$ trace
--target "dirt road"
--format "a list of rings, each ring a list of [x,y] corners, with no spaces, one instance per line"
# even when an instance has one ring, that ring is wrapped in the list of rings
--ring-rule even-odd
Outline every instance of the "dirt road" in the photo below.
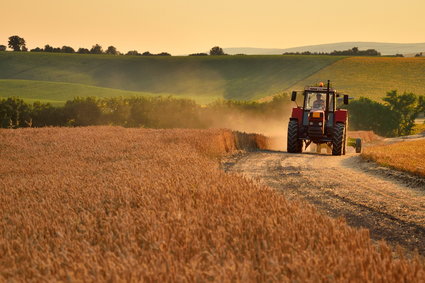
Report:
[[[344,217],[349,225],[368,228],[374,240],[384,239],[394,246],[399,245],[410,251],[418,250],[420,254],[425,255],[425,180],[415,178],[362,161],[358,155],[350,154],[340,157],[315,153],[289,154],[285,152],[265,151],[251,153],[229,162],[224,165],[226,171],[237,172],[255,179],[279,190],[289,199],[306,201],[314,205],[323,212],[333,217]]]

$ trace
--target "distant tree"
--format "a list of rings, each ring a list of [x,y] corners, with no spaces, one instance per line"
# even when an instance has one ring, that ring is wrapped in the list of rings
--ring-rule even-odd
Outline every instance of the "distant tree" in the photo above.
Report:
[[[90,54],[90,50],[86,48],[79,48],[77,52],[77,53],[82,54]]]
[[[124,55],[133,56],[140,56],[141,54],[136,50],[131,50],[133,51],[129,51]]]
[[[140,55],[145,56],[154,56],[154,54],[153,54],[148,51],[145,52]]]
[[[398,124],[397,135],[401,136],[404,135],[410,135],[414,126],[415,126],[415,121],[419,113],[425,111],[425,96],[419,96],[419,97],[412,93],[405,93],[401,95],[397,94],[396,89],[387,93],[387,95],[383,99],[388,105],[389,109],[394,112],[398,114]]]
[[[37,47],[35,48],[30,50],[30,52],[41,52],[45,51],[41,48]]]
[[[53,52],[54,50],[55,49],[51,46],[47,44],[44,46],[44,52]]]
[[[0,45],[0,51],[6,51],[6,46],[4,45]]]
[[[189,56],[208,56],[208,54],[206,53],[192,53],[194,54],[189,54]]]
[[[395,57],[404,57],[404,55],[402,54],[397,53],[396,55],[395,53]]]
[[[172,55],[166,52],[162,52],[156,55],[159,56],[170,56]]]
[[[75,53],[75,51],[72,47],[68,46],[64,46],[61,48],[61,52],[64,53]]]
[[[397,129],[399,124],[398,119],[398,115],[387,106],[372,100],[368,98],[360,97],[360,99],[357,99],[351,102],[347,107],[350,112],[350,127],[355,130],[371,130],[379,135],[384,136],[393,136],[397,135]]]
[[[421,53],[416,54],[415,57],[422,57],[423,55],[422,51]]]
[[[223,50],[223,49],[218,46],[216,46],[212,48],[209,53],[211,55],[226,55]]]
[[[32,125],[33,127],[56,126],[60,126],[65,125],[66,122],[64,112],[62,107],[55,107],[48,103],[34,102],[32,106],[31,113]]]
[[[111,55],[119,55],[119,53],[115,47],[113,46],[109,46],[106,51],[105,53]]]
[[[90,49],[90,53],[93,54],[103,54],[103,50],[101,46],[98,44],[95,45],[91,47],[93,48]]]
[[[98,104],[98,100],[93,97],[84,97],[86,98],[77,97],[71,101],[67,101],[64,107],[64,115],[68,121],[73,121],[73,125],[77,126],[81,126],[96,125],[99,121],[102,113],[100,108]]]
[[[30,122],[31,119],[30,114],[30,108],[28,104],[27,104],[21,99],[13,97],[8,98],[0,100],[0,120],[2,128],[16,128],[26,126],[26,122]]]
[[[24,39],[16,35],[14,36],[9,37],[8,46],[14,50],[15,51],[20,51],[25,47],[26,43]]]

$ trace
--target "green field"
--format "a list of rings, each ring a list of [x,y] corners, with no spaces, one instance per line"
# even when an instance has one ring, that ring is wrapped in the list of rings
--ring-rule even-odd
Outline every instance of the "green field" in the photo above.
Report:
[[[220,98],[245,100],[262,98],[281,92],[297,82],[306,78],[342,58],[325,56],[230,56],[186,57],[149,57],[94,55],[41,53],[24,53],[0,52],[0,78],[5,85],[0,88],[0,95],[4,97],[15,95],[25,98],[59,101],[77,96],[93,95],[98,96],[110,96],[116,90],[131,91],[116,93],[121,96],[134,95],[134,92],[145,94],[166,95],[173,95],[194,98],[201,103],[207,102]],[[59,89],[45,82],[57,82],[69,84],[57,85]],[[29,81],[37,81],[33,89]],[[22,82],[22,90],[21,94],[17,88]],[[87,88],[83,86],[93,86],[105,88]],[[10,80],[19,80],[14,84]],[[52,88],[52,92],[47,91]]]
[[[40,100],[58,104],[77,96],[95,96],[100,97],[154,95],[170,95],[195,99],[199,103],[204,104],[220,98],[243,100],[259,99],[294,89],[301,89],[306,85],[331,79],[334,87],[355,97],[364,96],[379,100],[388,90],[411,91],[417,94],[425,94],[425,58],[352,57],[318,56],[222,56],[188,57],[179,56],[171,57],[123,56],[41,53],[26,53],[0,52],[0,97],[19,96],[29,101]]]
[[[76,96],[86,97],[91,96],[108,98],[109,97],[145,96],[149,96],[153,94],[148,93],[128,91],[116,89],[98,87],[87,85],[71,83],[37,81],[25,80],[0,80],[0,97],[20,97],[30,102],[35,101],[48,102],[54,104],[61,104],[67,100],[71,100]]]
[[[357,98],[363,96],[379,101],[388,91],[396,89],[400,92],[412,92],[418,95],[425,94],[425,57],[413,58],[368,57],[350,57],[339,61],[325,68],[293,86],[289,89],[301,89],[306,85],[322,80],[330,79],[334,83],[334,87],[339,90],[347,93]]]

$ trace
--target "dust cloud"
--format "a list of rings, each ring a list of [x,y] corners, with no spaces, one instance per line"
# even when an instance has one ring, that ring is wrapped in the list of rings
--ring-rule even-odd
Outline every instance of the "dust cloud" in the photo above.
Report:
[[[249,113],[236,110],[216,115],[211,121],[210,126],[213,128],[226,128],[232,130],[250,133],[262,134],[270,139],[269,150],[286,150],[287,128],[290,115],[290,109],[287,107],[283,107],[281,113]]]

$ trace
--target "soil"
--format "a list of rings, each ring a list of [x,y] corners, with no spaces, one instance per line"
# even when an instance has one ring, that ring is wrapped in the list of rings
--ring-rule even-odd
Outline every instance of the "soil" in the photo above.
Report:
[[[280,191],[290,200],[305,201],[317,207],[321,212],[333,217],[344,217],[349,225],[369,229],[372,240],[385,240],[394,247],[401,246],[410,254],[415,251],[425,256],[425,180],[408,174],[381,167],[372,162],[363,161],[358,154],[350,153],[344,156],[333,156],[326,154],[311,153],[293,154],[276,151],[258,151],[235,156],[222,163],[223,169],[229,172],[235,172],[256,180]]]

